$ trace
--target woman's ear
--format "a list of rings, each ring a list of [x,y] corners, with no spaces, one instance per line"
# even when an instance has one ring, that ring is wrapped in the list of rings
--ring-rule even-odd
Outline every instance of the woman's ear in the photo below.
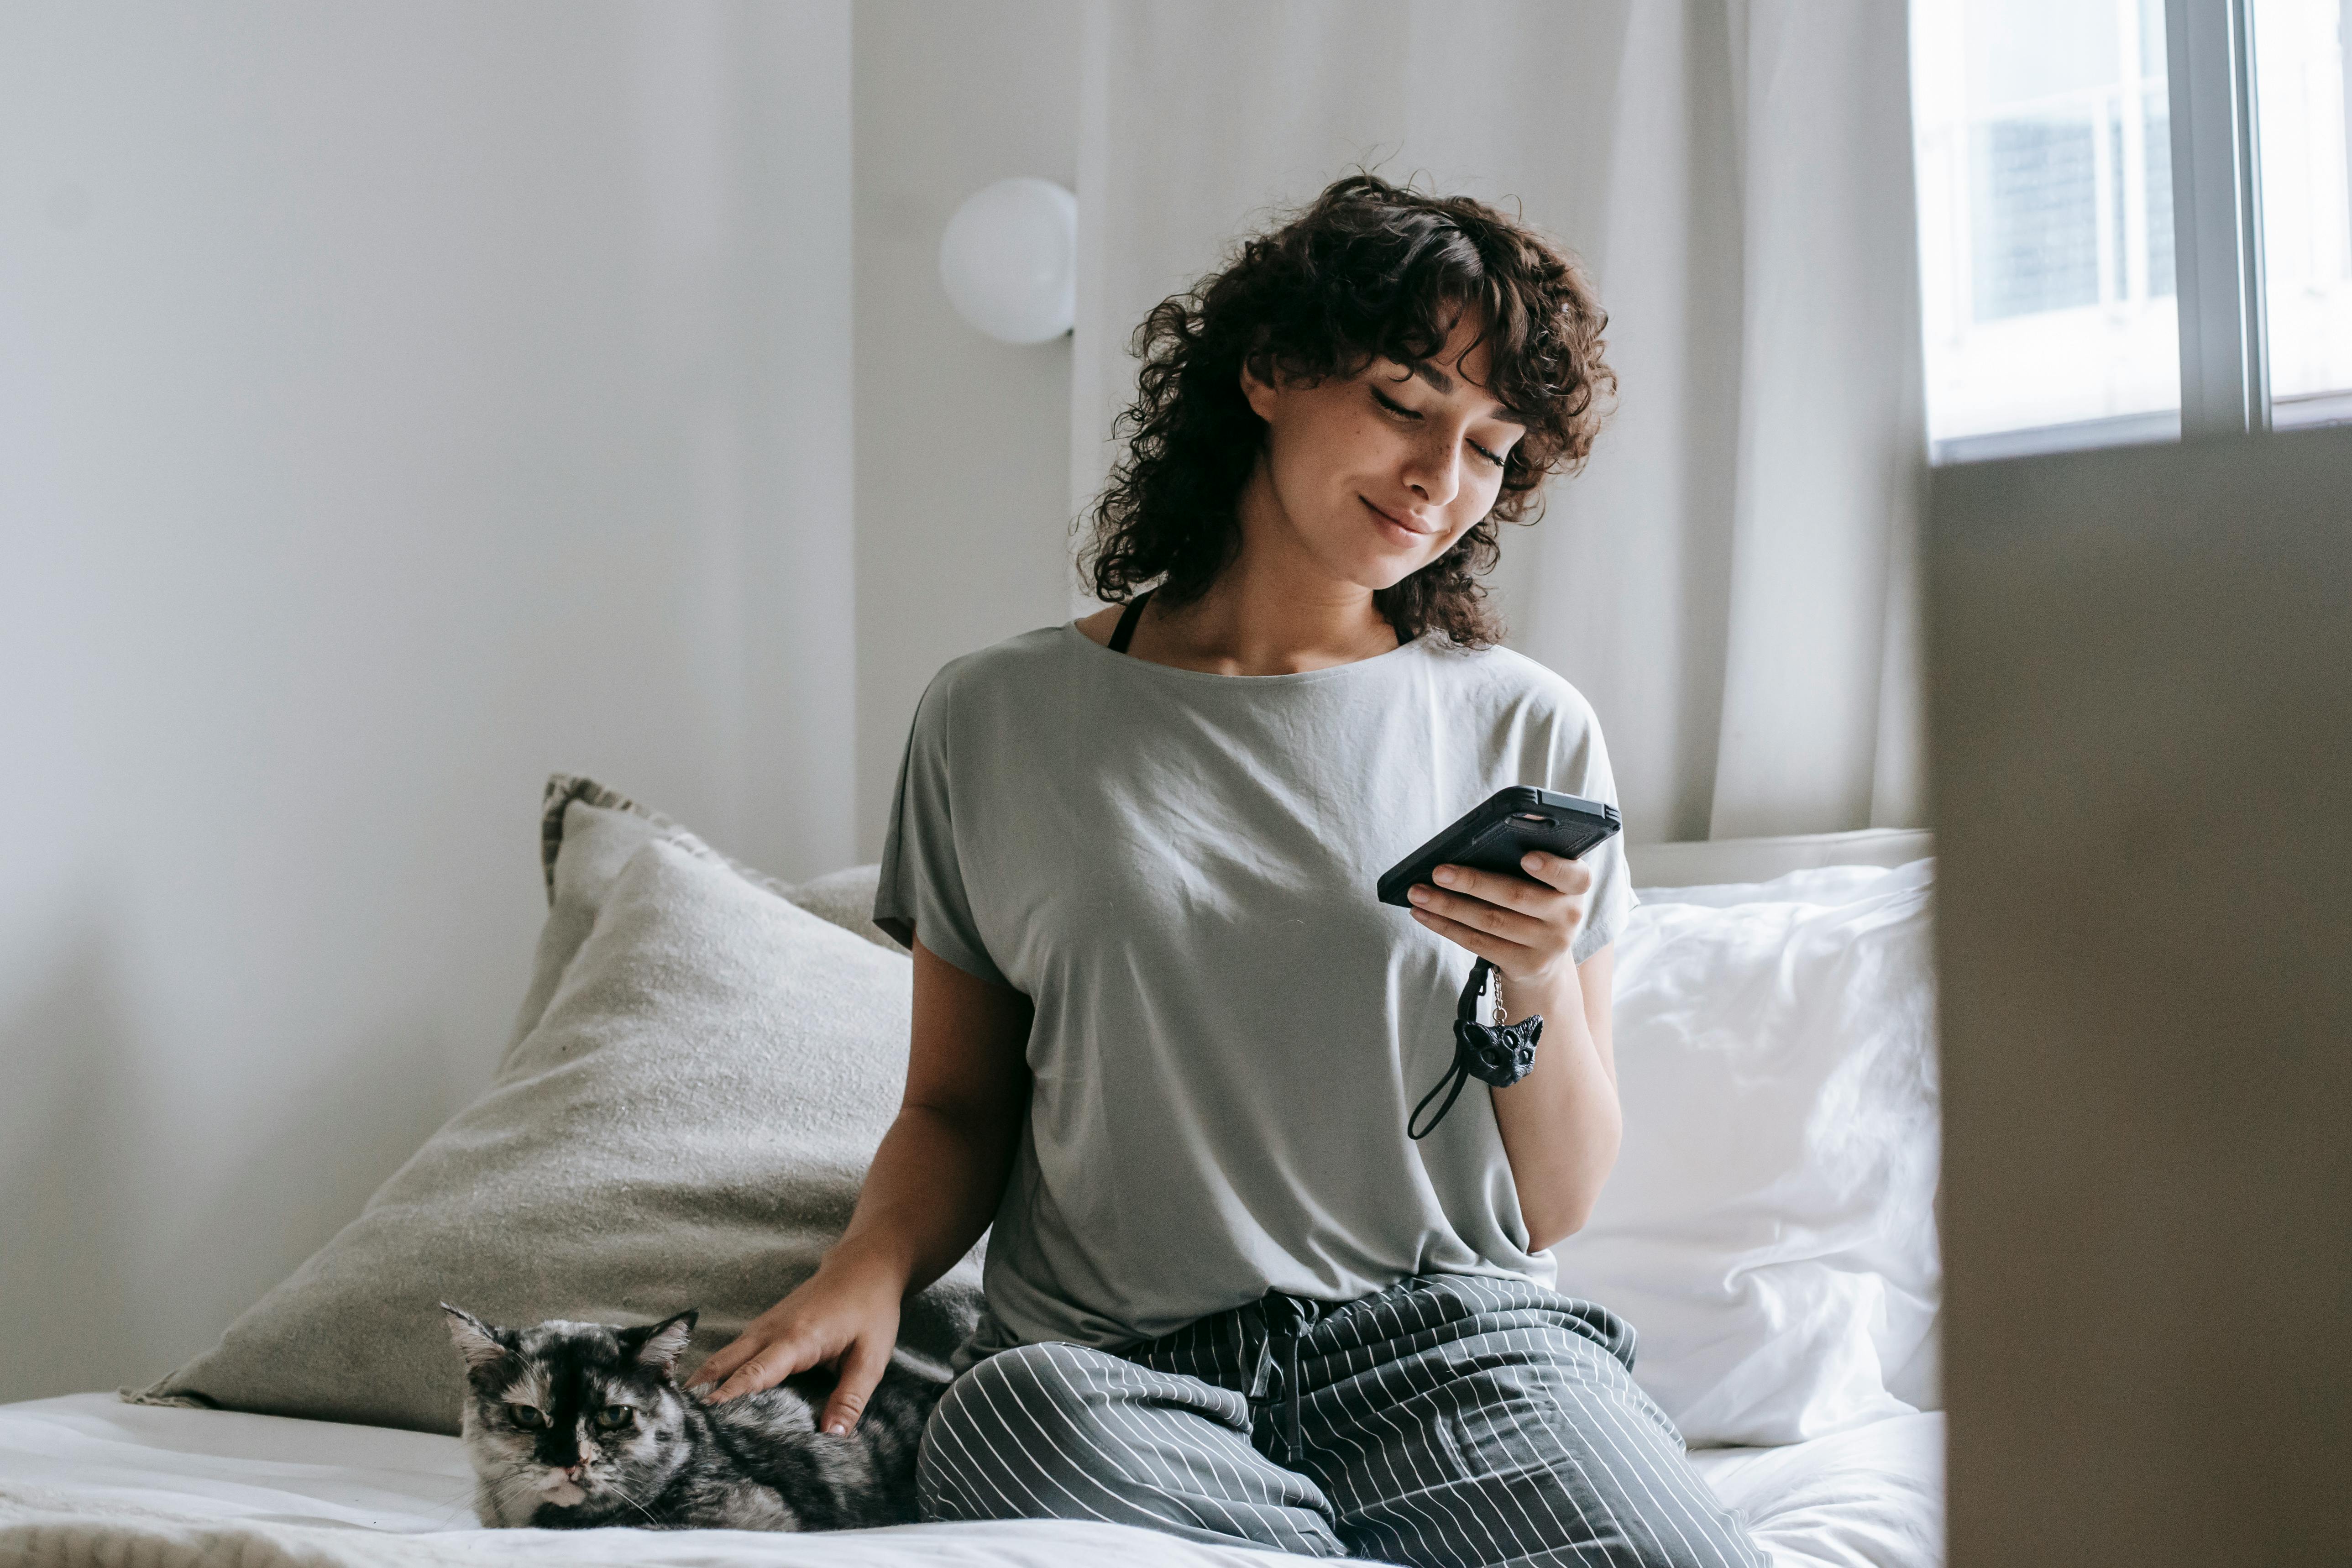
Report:
[[[1260,376],[1248,356],[1244,356],[1239,373],[1240,383],[1245,397],[1254,412],[1263,420],[1270,424],[1280,395],[1278,387],[1272,382]],[[1279,371],[1273,374],[1278,378]]]
[[[1262,351],[1266,329],[1258,329],[1258,342],[1261,346],[1242,356],[1242,397],[1246,397],[1255,415],[1267,423],[1275,423],[1275,405],[1282,401],[1282,367],[1277,367],[1272,356]],[[1262,363],[1265,374],[1257,374]]]

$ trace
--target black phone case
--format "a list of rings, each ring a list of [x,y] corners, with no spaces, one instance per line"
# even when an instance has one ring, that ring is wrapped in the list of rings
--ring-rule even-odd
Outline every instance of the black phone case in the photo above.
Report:
[[[1380,901],[1410,908],[1407,892],[1412,885],[1430,882],[1435,867],[1448,863],[1523,877],[1520,860],[1528,851],[1543,851],[1571,859],[1580,858],[1620,830],[1621,820],[1614,806],[1531,786],[1509,786],[1489,797],[1381,877],[1376,887]]]

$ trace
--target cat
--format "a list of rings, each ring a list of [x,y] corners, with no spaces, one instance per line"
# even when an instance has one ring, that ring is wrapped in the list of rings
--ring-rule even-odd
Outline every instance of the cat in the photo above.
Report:
[[[551,1320],[528,1328],[498,1328],[445,1301],[449,1331],[467,1367],[461,1434],[477,1479],[476,1513],[488,1527],[835,1530],[914,1521],[915,1467],[920,1431],[949,1381],[947,1372],[898,1353],[850,1436],[829,1436],[814,1429],[832,1379],[823,1372],[800,1374],[771,1389],[712,1405],[678,1389],[672,1374],[698,1317],[693,1310],[635,1328]]]

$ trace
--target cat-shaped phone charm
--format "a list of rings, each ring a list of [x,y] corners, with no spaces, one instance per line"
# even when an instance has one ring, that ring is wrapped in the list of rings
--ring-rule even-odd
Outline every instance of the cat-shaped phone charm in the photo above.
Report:
[[[1498,1089],[1515,1084],[1529,1074],[1543,1026],[1541,1015],[1532,1015],[1516,1024],[1507,1024],[1499,978],[1490,962],[1481,957],[1473,967],[1460,997],[1454,1024],[1455,1055],[1453,1066],[1415,1108],[1408,1121],[1408,1136],[1416,1141],[1426,1137],[1444,1120],[1471,1076]],[[1495,977],[1495,1022],[1488,1024],[1477,1021],[1478,1001],[1490,975]],[[1419,1126],[1421,1115],[1442,1090],[1446,1097],[1426,1126]]]

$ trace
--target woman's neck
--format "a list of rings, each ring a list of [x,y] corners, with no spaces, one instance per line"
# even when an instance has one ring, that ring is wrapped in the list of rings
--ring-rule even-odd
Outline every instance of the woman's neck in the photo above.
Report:
[[[1182,605],[1166,605],[1156,593],[1141,616],[1127,652],[1149,661],[1212,673],[1249,676],[1298,673],[1374,658],[1397,647],[1395,631],[1374,605],[1371,589],[1332,574],[1305,551],[1283,521],[1261,466],[1240,497],[1242,548],[1200,599]],[[1120,613],[1116,606],[1078,623],[1087,635],[1107,645]]]
[[[1356,588],[1352,595],[1290,590],[1278,581],[1242,576],[1230,567],[1200,600],[1180,607],[1149,604],[1129,651],[1154,661],[1230,675],[1288,674],[1353,662],[1396,648],[1396,633],[1373,607],[1370,591]]]

